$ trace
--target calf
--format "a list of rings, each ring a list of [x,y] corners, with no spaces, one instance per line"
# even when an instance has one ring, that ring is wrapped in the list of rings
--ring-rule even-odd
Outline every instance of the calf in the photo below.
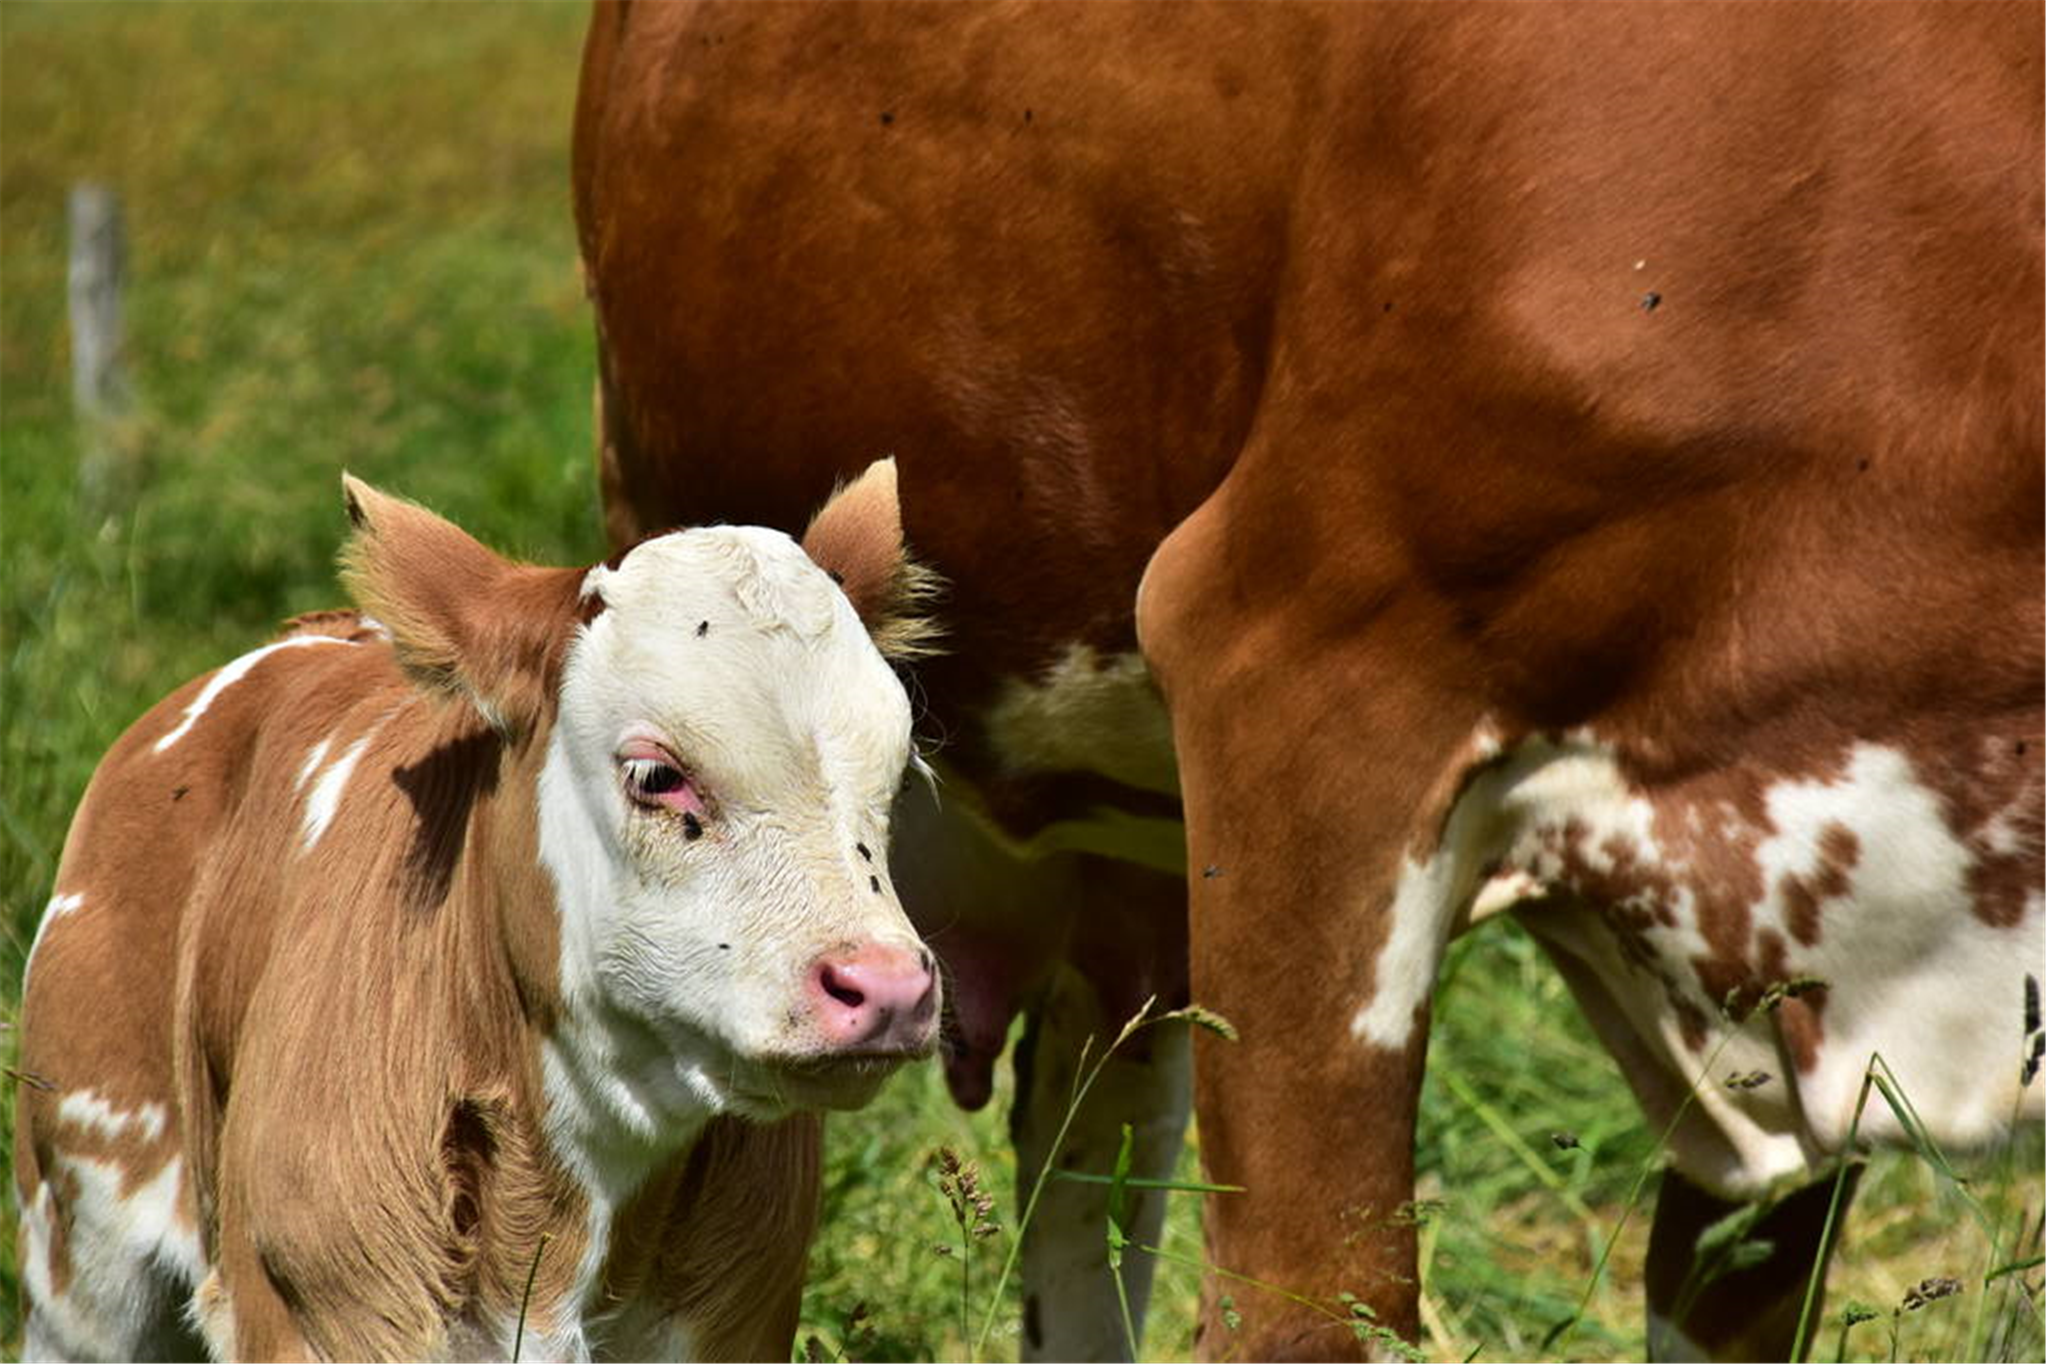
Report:
[[[890,807],[912,753],[907,697],[877,645],[909,637],[894,469],[884,462],[832,500],[799,546],[757,527],[665,533],[587,571],[514,565],[426,511],[347,479],[346,577],[362,610],[299,617],[281,638],[180,689],[134,724],[100,765],[76,817],[24,984],[22,1065],[49,1086],[23,1091],[15,1144],[29,1357],[139,1358],[197,1351],[242,1358],[787,1357],[815,1211],[818,1109],[855,1107],[934,1040],[939,986],[886,873]]]

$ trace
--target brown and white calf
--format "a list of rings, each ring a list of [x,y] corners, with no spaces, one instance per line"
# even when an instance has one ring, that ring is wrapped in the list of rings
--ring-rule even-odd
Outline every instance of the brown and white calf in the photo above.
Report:
[[[51,1085],[22,1092],[15,1149],[30,1357],[140,1358],[199,1350],[237,1358],[509,1357],[522,1315],[525,1358],[786,1357],[816,1204],[817,1110],[861,1105],[895,1066],[932,1046],[939,988],[885,870],[891,806],[911,756],[909,703],[875,640],[902,639],[897,590],[905,580],[892,465],[878,465],[829,504],[803,542],[753,527],[662,534],[591,570],[516,566],[424,510],[349,480],[347,575],[362,611],[300,617],[283,637],[185,686],[137,721],[102,762],[74,822],[24,987],[22,1066]]]

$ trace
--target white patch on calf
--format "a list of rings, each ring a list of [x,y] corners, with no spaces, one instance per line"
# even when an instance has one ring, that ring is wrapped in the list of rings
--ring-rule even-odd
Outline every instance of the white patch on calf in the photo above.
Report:
[[[179,1214],[184,1162],[170,1158],[155,1176],[124,1194],[124,1169],[114,1162],[56,1152],[23,1219],[27,1249],[22,1272],[30,1304],[29,1357],[157,1358],[176,1346],[153,1336],[178,1318],[172,1308],[198,1281],[205,1269],[197,1236]],[[62,1183],[72,1190],[63,1209],[70,1275],[67,1292],[56,1293],[51,1261],[54,1208],[51,1186]]]
[[[56,893],[51,897],[39,922],[24,964],[22,994],[26,994],[28,978],[37,950],[42,944],[45,934],[55,920],[78,910],[84,902],[84,895],[80,893]]]
[[[205,684],[195,699],[186,706],[180,723],[156,742],[153,750],[161,754],[184,737],[224,691],[246,676],[260,661],[279,650],[320,645],[346,645],[352,641],[326,635],[304,635],[287,638],[262,647],[241,656],[217,670]]]
[[[303,817],[303,848],[309,851],[317,844],[337,812],[348,781],[357,763],[374,735],[373,730],[357,741],[316,778],[307,797]]]
[[[119,1109],[91,1089],[68,1091],[60,1100],[57,1110],[57,1120],[82,1126],[109,1140],[118,1140],[133,1127],[144,1141],[153,1142],[162,1137],[166,1124],[166,1111],[160,1103],[145,1103],[133,1111]]]
[[[331,743],[331,739],[321,739],[309,752],[294,781],[294,792],[302,791],[305,785],[325,761]]]

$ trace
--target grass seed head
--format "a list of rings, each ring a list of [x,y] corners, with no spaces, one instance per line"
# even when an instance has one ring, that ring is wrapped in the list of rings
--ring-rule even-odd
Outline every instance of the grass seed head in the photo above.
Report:
[[[1916,1311],[1934,1301],[1957,1294],[1961,1291],[1962,1285],[1957,1279],[1943,1276],[1934,1276],[1925,1279],[1906,1292],[1901,1305],[1903,1310]]]

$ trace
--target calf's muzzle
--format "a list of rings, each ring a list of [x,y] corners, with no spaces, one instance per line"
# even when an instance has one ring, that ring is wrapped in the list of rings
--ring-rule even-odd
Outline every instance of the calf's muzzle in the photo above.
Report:
[[[834,1051],[908,1056],[926,1053],[935,1039],[938,1011],[938,990],[928,951],[871,943],[852,950],[827,953],[812,963],[806,978],[807,993],[819,1034]]]

